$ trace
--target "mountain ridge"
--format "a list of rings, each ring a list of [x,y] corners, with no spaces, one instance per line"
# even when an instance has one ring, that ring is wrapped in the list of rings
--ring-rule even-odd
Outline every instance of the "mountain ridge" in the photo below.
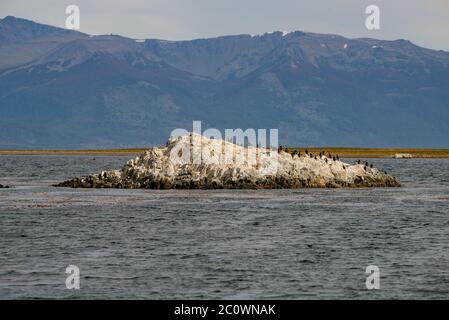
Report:
[[[203,120],[203,128],[280,128],[280,143],[292,145],[328,145],[382,147],[448,147],[449,95],[449,52],[422,48],[402,39],[390,41],[362,38],[350,39],[340,36],[295,31],[288,33],[276,32],[259,35],[235,35],[193,40],[174,41],[154,39],[133,39],[115,35],[92,36],[74,31],[38,24],[24,19],[8,18],[7,29],[3,18],[0,22],[0,148],[83,148],[130,147],[163,143],[166,136],[175,128],[191,129],[192,120]]]

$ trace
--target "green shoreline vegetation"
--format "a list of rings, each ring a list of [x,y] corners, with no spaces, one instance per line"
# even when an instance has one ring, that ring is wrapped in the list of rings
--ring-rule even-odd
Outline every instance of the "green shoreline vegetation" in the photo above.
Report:
[[[319,153],[323,151],[327,154],[337,155],[342,158],[391,158],[398,154],[411,154],[413,158],[449,158],[449,149],[392,148],[361,148],[339,147],[287,147],[283,149],[290,153],[295,152],[293,151],[304,153],[306,149],[311,153],[318,155]],[[0,150],[0,155],[48,155],[79,156],[83,155],[94,156],[137,156],[149,148],[130,148],[128,149],[97,149],[75,150]]]

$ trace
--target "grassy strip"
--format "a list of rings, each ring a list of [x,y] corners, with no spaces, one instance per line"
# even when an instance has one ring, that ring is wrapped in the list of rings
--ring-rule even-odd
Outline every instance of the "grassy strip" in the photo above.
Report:
[[[288,152],[299,151],[304,153],[305,149],[314,154],[318,154],[324,150],[326,154],[339,155],[340,157],[351,158],[392,158],[396,154],[411,154],[415,158],[449,158],[449,149],[429,149],[407,148],[348,148],[326,147],[322,147],[318,148],[314,147],[308,148],[287,148]]]
[[[96,155],[100,156],[103,155],[105,156],[109,155],[114,156],[114,155],[118,156],[123,155],[138,155],[142,153],[146,149],[142,148],[132,148],[128,149],[116,149],[94,150],[0,150],[0,155]]]
[[[314,154],[318,155],[321,151],[325,151],[326,155],[330,153],[333,155],[338,155],[343,158],[390,158],[399,153],[410,153],[415,158],[449,158],[449,149],[421,149],[399,148],[358,148],[316,147],[301,147],[287,148],[287,152],[299,151],[304,154],[305,149]],[[135,156],[140,154],[146,149],[142,148],[132,148],[128,149],[116,149],[94,150],[0,150],[0,155],[80,155],[115,156],[126,155]]]

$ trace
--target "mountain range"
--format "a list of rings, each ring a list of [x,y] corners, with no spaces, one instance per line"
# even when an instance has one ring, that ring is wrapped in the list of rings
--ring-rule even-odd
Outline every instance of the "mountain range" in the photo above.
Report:
[[[164,143],[171,131],[177,128],[192,129],[192,120],[201,120],[203,128],[243,128],[279,129],[280,144],[295,146],[416,147],[449,147],[449,52],[426,49],[402,39],[390,41],[365,38],[351,39],[342,36],[301,32],[273,32],[260,35],[235,35],[185,41],[172,41],[153,39],[138,40],[116,35],[92,35],[41,24],[9,15],[0,21],[0,148],[101,148],[142,147]]]

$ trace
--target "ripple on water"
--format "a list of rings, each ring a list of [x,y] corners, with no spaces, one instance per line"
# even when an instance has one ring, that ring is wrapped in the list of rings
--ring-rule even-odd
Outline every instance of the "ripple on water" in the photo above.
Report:
[[[0,189],[0,298],[219,298],[242,299],[251,298],[284,299],[331,298],[449,298],[449,237],[449,178],[449,160],[429,159],[412,159],[405,161],[390,159],[372,159],[375,165],[397,176],[403,187],[391,189],[247,190],[92,190],[53,188],[52,184],[76,176],[120,167],[128,157],[93,157],[0,156],[0,183],[14,185],[14,189]],[[82,290],[74,293],[65,289],[65,269],[70,263],[80,266]],[[381,268],[381,290],[374,292],[365,289],[365,267],[371,263]]]

